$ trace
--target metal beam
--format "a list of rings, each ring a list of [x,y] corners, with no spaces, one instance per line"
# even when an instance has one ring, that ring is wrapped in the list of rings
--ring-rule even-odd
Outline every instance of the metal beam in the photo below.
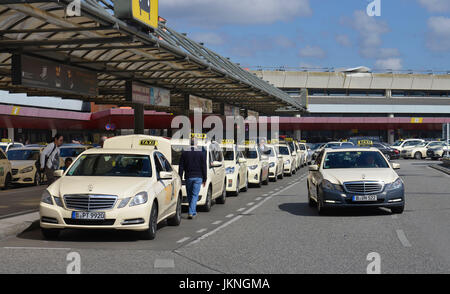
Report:
[[[24,29],[4,30],[0,30],[0,35],[13,34],[23,34],[44,33],[54,33],[71,32],[92,31],[117,30],[114,26],[99,26],[97,27],[88,27],[66,28],[54,28],[32,29]]]
[[[37,46],[66,45],[81,44],[96,44],[113,43],[130,42],[134,39],[130,36],[122,36],[124,37],[100,38],[84,38],[62,39],[40,40],[0,40],[0,48],[14,48],[18,47],[20,48],[24,47]]]

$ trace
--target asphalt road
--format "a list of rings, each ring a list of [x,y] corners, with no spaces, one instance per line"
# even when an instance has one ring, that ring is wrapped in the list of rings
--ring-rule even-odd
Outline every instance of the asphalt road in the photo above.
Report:
[[[369,254],[373,253],[380,258],[380,273],[450,273],[450,193],[450,177],[429,167],[430,161],[399,161],[403,166],[399,172],[406,184],[406,211],[401,215],[391,215],[390,211],[385,209],[343,210],[321,218],[313,208],[308,207],[306,192],[306,167],[294,176],[258,189],[253,188],[237,197],[228,197],[226,205],[215,205],[210,213],[202,213],[194,220],[183,219],[180,227],[160,226],[156,240],[150,241],[139,240],[133,233],[104,231],[64,231],[58,241],[43,241],[37,226],[15,237],[0,241],[0,273],[66,273],[67,269],[72,269],[71,253],[79,254],[81,273],[244,273],[366,273],[371,260],[367,260]]]
[[[14,189],[0,191],[0,219],[16,215],[22,214],[39,210],[39,203],[41,198],[42,192],[46,189],[47,185],[41,186],[22,187],[18,186],[13,188]]]

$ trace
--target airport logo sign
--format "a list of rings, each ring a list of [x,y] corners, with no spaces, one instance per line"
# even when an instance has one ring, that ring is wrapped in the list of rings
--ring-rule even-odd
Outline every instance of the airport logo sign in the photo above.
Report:
[[[127,19],[131,19],[136,21],[145,26],[153,28],[158,28],[159,8],[159,0],[115,0],[114,3],[115,16],[119,18]]]

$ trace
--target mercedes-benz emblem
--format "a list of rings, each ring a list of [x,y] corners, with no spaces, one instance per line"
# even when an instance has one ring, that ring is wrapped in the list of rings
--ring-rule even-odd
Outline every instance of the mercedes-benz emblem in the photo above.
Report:
[[[89,184],[88,187],[89,192],[91,192],[93,190],[94,186],[91,184]]]

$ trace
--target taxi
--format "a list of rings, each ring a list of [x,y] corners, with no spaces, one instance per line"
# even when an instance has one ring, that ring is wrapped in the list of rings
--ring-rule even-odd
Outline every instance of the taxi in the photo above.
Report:
[[[5,190],[10,188],[11,187],[12,179],[12,171],[11,164],[7,158],[7,157],[4,151],[0,149],[0,187]]]
[[[301,166],[303,167],[308,165],[308,149],[305,141],[301,142],[297,142],[298,147],[301,158]]]
[[[39,166],[40,155],[44,149],[44,146],[40,147],[25,147],[10,149],[7,153],[7,157],[11,164],[12,170],[12,183],[24,185],[24,184],[37,186],[45,181],[45,175],[40,173]]]
[[[240,191],[246,192],[248,189],[248,182],[247,161],[242,153],[234,143],[234,140],[223,140],[221,146],[224,158],[225,165],[226,179],[226,189],[227,193],[235,196],[239,195]]]
[[[16,148],[24,147],[24,145],[22,143],[14,142],[10,139],[1,139],[0,143],[0,147],[5,153],[9,151],[9,149]]]
[[[191,134],[191,136],[195,136],[198,140],[198,147],[200,147],[206,152],[207,162],[207,180],[205,185],[202,185],[200,190],[197,204],[202,212],[210,212],[213,202],[220,204],[225,204],[226,200],[226,175],[224,158],[221,147],[217,142],[213,142],[206,138],[206,134]],[[172,148],[170,161],[178,173],[179,163],[183,149],[190,147],[190,139],[172,139],[171,142]],[[183,206],[189,206],[185,183],[183,178],[182,192],[183,198]]]
[[[433,141],[429,142],[422,142],[415,146],[405,147],[402,151],[400,156],[406,159],[409,158],[413,158],[419,160],[423,159],[428,157],[427,153],[428,149],[443,147],[447,144],[446,143],[442,141]]]
[[[397,150],[401,153],[405,148],[416,146],[421,143],[425,142],[425,140],[419,139],[408,139],[404,140],[400,140],[391,145],[391,147]]]
[[[142,239],[151,240],[155,238],[158,224],[166,219],[169,226],[178,226],[181,221],[181,179],[169,163],[166,155],[170,155],[170,140],[159,137],[136,135],[109,138],[104,143],[103,149],[90,149],[80,154],[66,171],[59,170],[54,173],[60,178],[51,185],[43,192],[40,204],[40,225],[43,236],[49,239],[57,238],[62,229],[84,229],[89,230],[102,229],[125,230],[140,232]]]
[[[295,173],[295,167],[294,163],[292,159],[291,150],[289,146],[284,142],[281,142],[275,146],[277,148],[279,153],[282,157],[283,161],[283,171],[284,175],[291,176]]]
[[[284,175],[284,166],[283,157],[279,152],[275,145],[269,144],[266,147],[267,151],[262,153],[267,156],[268,156],[269,166],[269,179],[274,182],[275,182],[279,179],[283,179]]]
[[[368,147],[352,147],[348,148],[336,147],[326,149],[321,152],[316,160],[315,164],[309,167],[309,174],[307,180],[308,202],[311,207],[317,206],[318,213],[322,215],[329,209],[334,208],[357,207],[385,207],[390,209],[393,214],[400,214],[404,211],[405,201],[405,187],[403,181],[398,175],[395,170],[399,169],[400,165],[396,163],[390,163],[378,148]]]
[[[70,158],[73,160],[77,158],[80,154],[89,149],[92,148],[91,146],[79,144],[65,144],[61,146],[60,147],[60,168],[63,168],[65,164],[65,159]]]
[[[263,185],[268,185],[269,181],[269,165],[268,156],[264,155],[256,141],[250,140],[244,142],[243,151],[244,155],[247,160],[248,174],[249,183],[260,187]]]
[[[289,147],[291,151],[292,163],[294,167],[294,173],[293,171],[294,175],[296,172],[300,167],[300,157],[299,153],[297,149],[298,148],[293,139],[291,138],[285,138],[285,141]]]

